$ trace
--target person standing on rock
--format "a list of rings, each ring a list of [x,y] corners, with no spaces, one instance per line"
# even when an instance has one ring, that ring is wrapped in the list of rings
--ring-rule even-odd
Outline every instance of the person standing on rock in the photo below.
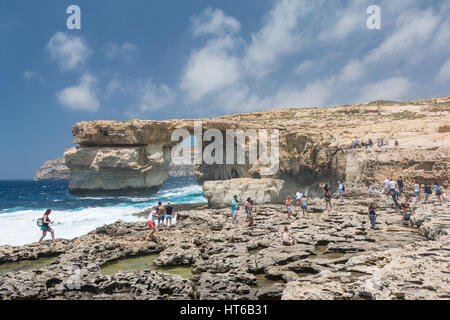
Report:
[[[38,242],[39,244],[43,240],[47,233],[48,230],[50,232],[52,237],[52,241],[54,241],[55,240],[54,231],[50,226],[49,224],[53,224],[54,222],[49,219],[49,216],[51,212],[51,209],[47,209],[42,219],[42,224],[41,228],[42,232],[42,235]]]
[[[397,181],[398,188],[399,190],[399,194],[402,195],[404,191],[404,183],[401,175],[400,177]]]
[[[308,208],[307,199],[306,195],[303,195],[301,199],[301,206],[303,214],[303,217],[307,216],[308,219],[309,217],[309,215],[307,210]]]
[[[233,199],[231,200],[231,204],[232,220],[232,224],[237,224],[237,214],[239,202],[237,198],[237,195],[234,195]]]
[[[398,208],[399,206],[398,202],[400,193],[398,192],[394,189],[394,191],[391,190],[392,197],[394,204],[395,208]]]
[[[439,205],[442,205],[441,196],[442,192],[441,187],[437,182],[433,183],[435,184],[435,193],[439,203]]]
[[[293,235],[289,232],[287,227],[285,227],[282,236],[282,241],[283,245],[287,246],[291,246],[295,244],[295,239]]]
[[[303,196],[302,190],[300,189],[299,188],[295,195],[296,200],[295,203],[295,207],[297,211],[298,207],[299,205],[300,207],[301,200]]]
[[[244,207],[246,214],[246,221],[247,223],[251,214],[250,209],[251,205],[250,204],[251,198],[249,197],[246,202],[244,206]]]
[[[424,197],[425,195],[424,203],[428,203],[428,201],[431,194],[432,196],[432,189],[430,185],[426,184],[424,188]]]
[[[162,202],[158,202],[158,216],[159,214],[158,221],[158,230],[162,229],[161,228],[165,229],[165,214],[166,210],[164,206],[163,207]]]
[[[389,193],[392,194],[390,195],[395,194],[396,190],[396,182],[392,179],[390,179],[389,184]]]
[[[389,195],[389,183],[390,181],[387,177],[384,181],[384,183],[386,195]]]
[[[420,184],[416,181],[415,181],[414,188],[414,193],[419,200],[420,198],[421,187]]]
[[[342,197],[344,190],[344,186],[341,181],[338,181],[338,189],[339,201],[342,202],[343,202],[343,197]]]
[[[171,202],[167,202],[167,206],[166,204],[165,209],[166,215],[165,215],[167,227],[168,227],[169,231],[172,231],[172,227],[173,211],[173,207],[171,206]]]
[[[332,210],[331,200],[332,196],[330,192],[328,191],[324,194],[326,206],[326,210],[328,210],[328,212],[331,212]]]
[[[288,220],[291,220],[292,208],[291,196],[287,196],[285,203],[285,205],[287,212],[288,216]]]
[[[375,230],[376,218],[376,208],[377,210],[376,204],[372,202],[369,206],[368,210],[369,214],[369,220],[371,225],[371,229],[374,230]]]
[[[369,195],[372,199],[375,195],[375,182],[374,183],[373,181],[369,187]]]
[[[250,227],[252,231],[254,227],[253,209],[253,205],[254,201],[249,198],[251,200],[247,201],[249,202],[248,215],[248,222],[246,226],[246,227],[247,232]]]

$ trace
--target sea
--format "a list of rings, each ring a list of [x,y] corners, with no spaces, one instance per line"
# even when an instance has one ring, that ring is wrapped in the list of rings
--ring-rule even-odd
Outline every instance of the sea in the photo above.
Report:
[[[156,205],[159,200],[165,204],[169,200],[172,204],[195,203],[206,203],[207,199],[203,196],[202,187],[197,182],[195,177],[169,177],[159,191],[155,194],[147,196],[93,197],[78,197],[70,194],[68,190],[68,181],[40,181],[26,180],[0,181],[0,245],[22,245],[38,241],[42,232],[35,222],[44,215],[45,209],[51,209],[50,219],[55,223],[51,225],[55,232],[56,238],[71,239],[84,235],[98,227],[120,220],[127,222],[145,221],[147,217],[140,217],[135,214]],[[49,232],[45,239],[51,239]]]

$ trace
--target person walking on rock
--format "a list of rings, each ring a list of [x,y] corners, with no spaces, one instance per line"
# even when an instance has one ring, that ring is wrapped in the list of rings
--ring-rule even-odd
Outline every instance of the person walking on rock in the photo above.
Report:
[[[376,218],[376,211],[377,207],[375,203],[372,202],[369,206],[368,210],[369,216],[369,220],[371,225],[371,229],[374,230],[375,230]]]
[[[403,212],[403,220],[405,221],[409,220],[410,216],[414,213],[413,210],[413,209],[410,203],[410,197],[408,196],[406,196],[405,200],[402,202],[401,207],[401,208]],[[408,215],[408,210],[411,213],[409,214]]]
[[[51,233],[52,241],[55,241],[54,230],[49,225],[55,223],[49,219],[49,216],[51,212],[51,209],[47,209],[44,214],[42,220],[42,224],[41,228],[42,232],[42,235],[38,242],[39,244],[44,239],[47,233],[47,231]]]
[[[389,183],[390,181],[387,177],[384,181],[385,191],[386,195],[389,195]]]
[[[394,191],[391,191],[392,197],[394,204],[395,208],[398,208],[399,206],[398,200],[399,202],[399,195],[401,194],[394,189]]]
[[[253,209],[253,200],[250,199],[248,202],[249,202],[248,215],[248,222],[246,226],[246,227],[247,232],[250,227],[252,231],[254,227]]]
[[[234,195],[233,199],[231,201],[231,206],[232,220],[232,224],[237,224],[237,214],[239,202],[237,198],[237,195]]]
[[[250,214],[250,204],[251,198],[249,197],[246,202],[244,206],[244,207],[246,214],[246,222],[248,222]]]
[[[291,246],[295,244],[295,239],[293,235],[289,232],[287,227],[285,227],[282,236],[282,241],[283,245],[287,246]]]
[[[404,184],[402,176],[400,176],[400,177],[397,181],[398,188],[399,190],[399,194],[402,195],[404,191]]]
[[[430,185],[426,184],[424,188],[424,197],[425,195],[424,203],[428,203],[428,201],[431,194],[432,196],[432,189]]]
[[[153,237],[155,230],[155,222],[159,217],[158,210],[159,209],[155,208],[153,209],[152,209],[148,217],[147,221],[147,225],[148,225],[150,229],[148,234],[146,238],[148,240],[154,239]]]

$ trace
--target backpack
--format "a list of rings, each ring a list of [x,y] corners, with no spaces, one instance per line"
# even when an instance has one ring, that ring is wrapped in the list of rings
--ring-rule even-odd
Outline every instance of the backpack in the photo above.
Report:
[[[42,227],[43,225],[43,218],[38,218],[36,222],[38,227]]]
[[[342,191],[345,192],[345,185],[342,185]]]

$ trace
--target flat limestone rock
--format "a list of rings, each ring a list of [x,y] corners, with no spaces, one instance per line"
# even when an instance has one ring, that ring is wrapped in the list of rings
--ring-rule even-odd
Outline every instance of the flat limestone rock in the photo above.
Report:
[[[280,192],[284,185],[283,180],[267,178],[262,179],[241,178],[237,179],[234,179],[222,181],[206,181],[203,185],[203,192],[208,199],[209,206],[216,206],[220,207],[229,205],[234,195],[237,195],[239,202],[243,205],[248,197],[249,198],[253,199],[256,204],[274,203],[280,200]]]

